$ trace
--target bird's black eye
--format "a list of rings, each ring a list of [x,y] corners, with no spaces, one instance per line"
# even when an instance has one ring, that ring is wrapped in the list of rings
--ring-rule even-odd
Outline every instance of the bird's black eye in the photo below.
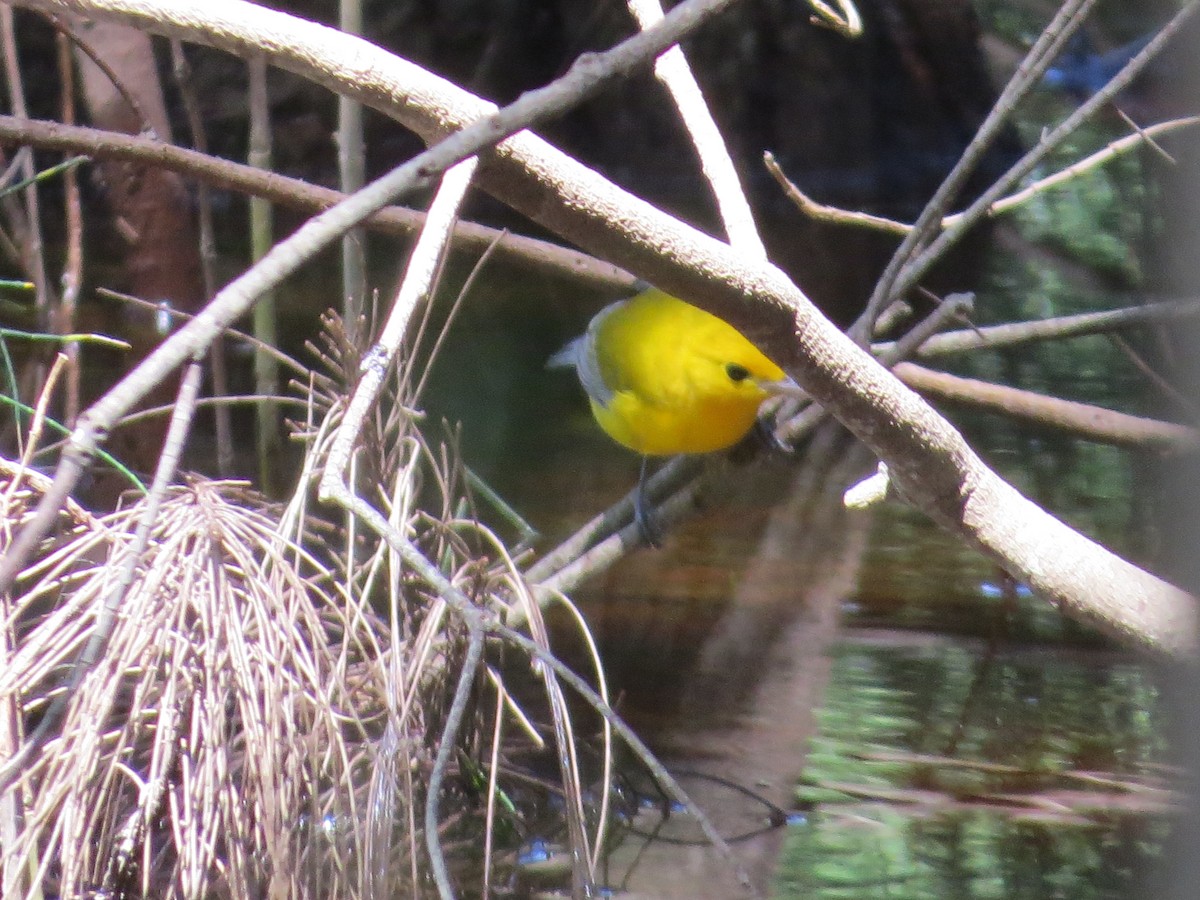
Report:
[[[750,373],[748,369],[743,366],[736,363],[728,363],[725,367],[726,374],[733,382],[740,382],[745,380],[750,377]]]

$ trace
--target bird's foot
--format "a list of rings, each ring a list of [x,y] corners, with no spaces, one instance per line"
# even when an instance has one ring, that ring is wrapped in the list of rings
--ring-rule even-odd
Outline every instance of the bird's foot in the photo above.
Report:
[[[641,542],[654,549],[662,549],[664,535],[662,528],[656,516],[653,504],[645,496],[643,487],[640,483],[634,499],[634,521],[637,526]]]
[[[753,432],[756,441],[771,454],[791,456],[795,454],[795,448],[785,442],[776,434],[775,423],[764,418],[760,418],[755,421]]]

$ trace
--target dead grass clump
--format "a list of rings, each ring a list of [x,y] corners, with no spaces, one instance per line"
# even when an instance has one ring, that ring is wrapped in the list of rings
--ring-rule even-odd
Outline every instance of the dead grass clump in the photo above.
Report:
[[[432,446],[418,429],[402,378],[370,418],[349,473],[354,490],[440,574],[432,581],[354,517],[326,506],[313,515],[312,492],[342,420],[344,394],[359,371],[360,352],[331,317],[318,354],[328,376],[313,374],[310,421],[296,431],[309,447],[295,496],[281,511],[267,506],[243,484],[192,479],[99,520],[68,506],[60,544],[47,546],[0,608],[0,893],[4,897],[389,897],[433,894],[431,874],[485,895],[513,875],[519,844],[532,836],[521,805],[558,808],[557,822],[537,822],[538,835],[565,836],[574,888],[594,881],[604,832],[605,788],[597,812],[585,808],[574,724],[554,674],[498,632],[472,633],[460,603],[486,609],[496,624],[518,605],[536,646],[548,653],[549,636],[541,615],[504,543],[479,522],[453,440]],[[540,692],[521,708],[503,682],[509,665],[531,675]],[[559,775],[531,788],[521,758],[550,758]],[[27,472],[37,489],[9,506],[10,537],[46,485]]]
[[[104,616],[116,612],[111,636],[68,700],[63,723],[2,799],[5,897],[34,896],[49,886],[60,896],[131,895],[299,896],[358,880],[327,839],[328,823],[355,819],[356,792],[337,788],[355,785],[355,749],[363,744],[370,712],[381,708],[374,664],[380,654],[369,610],[341,603],[323,566],[296,543],[284,541],[262,507],[238,484],[195,481],[166,497],[129,590],[114,596],[123,556],[131,545],[141,503],[114,514],[32,567],[19,597],[3,613],[9,663],[0,672],[0,702],[14,730],[33,723],[69,682],[73,664]]]

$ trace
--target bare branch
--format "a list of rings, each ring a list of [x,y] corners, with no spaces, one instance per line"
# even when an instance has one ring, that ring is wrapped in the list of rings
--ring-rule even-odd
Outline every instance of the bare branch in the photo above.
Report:
[[[906,262],[889,291],[901,296],[914,286],[945,253],[948,249],[959,241],[968,229],[985,217],[993,204],[1003,197],[1055,148],[1077,131],[1080,125],[1105,106],[1136,77],[1200,7],[1200,0],[1190,0],[1108,83],[1059,124],[1042,136],[1038,143],[982,194],[947,228],[918,255]]]
[[[1200,316],[1200,300],[1151,303],[1145,305],[1115,310],[1076,314],[1041,320],[993,325],[947,332],[931,336],[916,349],[915,356],[926,359],[981,349],[995,349],[1019,346],[1026,343],[1103,333],[1143,323],[1179,321]],[[878,355],[889,354],[896,342],[880,342],[872,345],[872,352]]]
[[[1200,124],[1200,117],[1186,117],[1145,127],[1137,127],[1135,133],[1111,142],[1105,147],[1068,166],[992,203],[985,212],[987,216],[994,217],[1013,210],[1037,195],[1071,180],[1141,146],[1157,146],[1153,139],[1158,136]],[[763,153],[765,165],[787,196],[803,214],[815,220],[846,226],[859,227],[903,236],[909,234],[914,226],[876,215],[843,209],[819,203],[808,196],[787,177],[772,154],[768,151]],[[943,229],[958,227],[965,213],[954,213],[942,218],[939,227]]]
[[[765,151],[763,155],[764,163],[772,176],[784,191],[788,199],[792,201],[803,214],[815,220],[849,226],[862,227],[903,236],[911,232],[911,226],[904,223],[867,213],[850,211],[819,203],[811,198],[788,178],[770,151]]]
[[[1042,192],[1065,183],[1132,150],[1146,145],[1157,146],[1152,138],[1200,124],[1200,117],[1187,117],[1138,128],[1135,133],[1113,141],[1103,148],[1059,171],[1033,182],[1021,190],[998,199],[987,209],[987,215],[994,216],[1010,211]],[[965,213],[958,213],[944,217],[942,221],[942,228],[950,228],[958,225]]]
[[[1173,452],[1193,451],[1200,446],[1200,432],[1185,426],[1127,414],[1084,403],[1066,400],[1025,390],[931,370],[913,363],[900,363],[892,370],[905,384],[927,396],[1001,413],[1014,419],[1058,430],[1093,441],[1121,446]]]
[[[1017,103],[1036,85],[1056,54],[1081,25],[1096,0],[1066,0],[1029,50],[958,161],[922,211],[910,233],[896,250],[877,283],[865,310],[851,328],[851,333],[861,344],[868,340],[879,313],[894,299],[901,299],[906,291],[898,289],[897,280],[903,270],[907,270],[913,257],[928,240],[990,147],[1000,135]]]
[[[80,152],[98,158],[124,159],[147,163],[174,171],[210,186],[245,193],[301,210],[322,211],[335,205],[347,196],[337,191],[149,138],[37,120],[25,120],[0,115],[0,143],[27,145],[47,149]],[[601,259],[551,243],[461,221],[455,225],[456,248],[479,253],[498,241],[500,251],[535,269],[565,277],[587,280],[604,287],[626,290],[635,283],[634,277]],[[410,238],[423,227],[424,213],[404,207],[387,206],[368,218],[364,224],[383,233]]]
[[[767,253],[755,225],[753,215],[722,137],[680,46],[676,44],[655,61],[655,74],[668,90],[699,156],[703,173],[713,192],[730,244],[766,262]],[[662,20],[663,14],[659,0],[626,0],[630,10],[643,31]]]
[[[814,23],[818,23],[830,28],[845,37],[854,39],[862,34],[862,25],[861,18],[852,0],[832,0],[838,9],[836,11],[821,0],[808,0],[809,4],[818,15],[814,18]]]

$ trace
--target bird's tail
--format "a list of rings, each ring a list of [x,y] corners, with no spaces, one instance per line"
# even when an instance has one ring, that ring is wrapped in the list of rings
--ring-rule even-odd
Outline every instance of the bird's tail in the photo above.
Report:
[[[578,368],[584,343],[585,336],[580,336],[571,341],[550,357],[546,363],[546,368]]]

